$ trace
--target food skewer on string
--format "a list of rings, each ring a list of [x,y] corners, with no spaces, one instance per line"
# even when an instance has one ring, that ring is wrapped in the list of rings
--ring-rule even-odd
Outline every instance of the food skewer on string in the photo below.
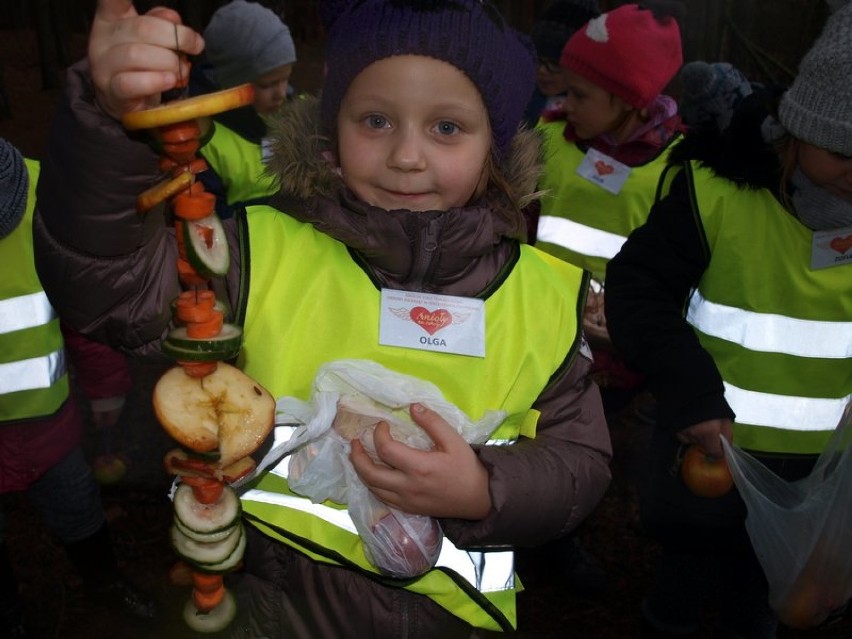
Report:
[[[174,100],[146,110],[127,113],[121,121],[128,130],[148,130],[151,145],[162,156],[159,165],[165,179],[137,197],[137,210],[144,214],[163,203],[174,227],[178,249],[177,268],[182,291],[172,303],[174,325],[162,345],[163,352],[177,363],[159,378],[153,393],[153,403],[158,422],[180,446],[168,452],[164,461],[166,472],[178,477],[173,503],[175,516],[170,533],[171,545],[188,569],[182,579],[193,588],[183,610],[184,621],[194,630],[204,633],[222,631],[236,617],[236,600],[225,586],[223,576],[240,565],[246,542],[238,496],[230,484],[250,474],[256,466],[250,455],[259,447],[273,426],[275,401],[265,389],[228,362],[237,357],[242,343],[242,328],[226,321],[227,309],[211,288],[211,279],[227,274],[230,253],[224,229],[215,211],[216,200],[195,177],[208,166],[196,153],[209,138],[212,127],[209,116],[252,103],[254,92],[252,84],[247,84],[214,93]],[[183,76],[179,76],[179,89],[187,85]]]

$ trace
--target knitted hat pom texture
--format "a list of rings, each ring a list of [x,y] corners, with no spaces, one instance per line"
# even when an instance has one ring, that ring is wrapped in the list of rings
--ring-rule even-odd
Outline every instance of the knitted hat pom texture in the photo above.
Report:
[[[204,31],[205,51],[207,59],[213,67],[216,78],[222,89],[253,81],[273,70],[296,61],[295,45],[289,29],[273,11],[257,3],[244,0],[233,0],[216,11]]]
[[[798,74],[789,90],[783,95],[779,108],[779,119],[788,132],[798,139],[813,145],[846,156],[852,156],[852,2],[836,3],[837,8],[828,18],[822,32],[800,63]]]
[[[22,156],[16,147],[4,139],[0,138],[0,239],[4,238],[14,231],[20,223],[25,213],[29,183],[28,173]]]

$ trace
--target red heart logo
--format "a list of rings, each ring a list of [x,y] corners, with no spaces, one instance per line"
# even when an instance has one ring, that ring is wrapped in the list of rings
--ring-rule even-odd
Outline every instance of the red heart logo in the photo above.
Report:
[[[602,160],[597,160],[594,165],[596,170],[598,174],[602,176],[611,174],[614,172],[614,168],[612,165],[608,164]]]
[[[852,235],[844,237],[836,237],[832,239],[830,243],[830,247],[837,252],[841,254],[844,254],[852,248]]]
[[[423,307],[419,306],[411,309],[410,314],[411,319],[431,335],[433,335],[440,330],[452,322],[452,315],[447,309],[438,309],[431,311]]]

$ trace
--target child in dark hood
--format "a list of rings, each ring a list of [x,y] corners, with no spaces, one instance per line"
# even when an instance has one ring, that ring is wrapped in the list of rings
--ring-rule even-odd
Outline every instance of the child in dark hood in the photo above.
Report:
[[[662,183],[664,196],[652,209],[645,225],[635,231],[607,267],[606,313],[613,341],[631,365],[646,373],[658,399],[658,420],[640,489],[641,515],[647,527],[663,545],[642,610],[646,637],[693,637],[701,631],[705,603],[713,601],[719,614],[713,619],[717,637],[775,638],[779,618],[769,604],[767,582],[743,523],[747,512],[737,489],[716,500],[695,496],[672,470],[684,445],[700,445],[712,458],[723,456],[721,437],[737,444],[785,480],[794,481],[807,475],[830,438],[852,393],[848,336],[852,330],[852,270],[845,240],[852,230],[852,4],[847,3],[830,16],[819,38],[803,59],[793,85],[781,94],[774,86],[758,90],[741,100],[724,131],[692,130],[673,151]]]
[[[494,437],[510,445],[470,445],[436,413],[413,404],[410,415],[437,444],[428,453],[394,442],[380,425],[375,436],[382,464],[374,462],[355,444],[350,460],[373,494],[404,511],[438,518],[445,537],[437,567],[412,580],[389,579],[368,563],[345,509],[311,503],[286,489],[286,458],[241,495],[248,539],[243,571],[229,578],[237,590],[242,613],[233,627],[234,637],[471,637],[477,628],[508,631],[517,624],[511,546],[538,544],[574,529],[596,506],[609,484],[610,443],[597,390],[587,377],[590,364],[578,320],[587,279],[582,271],[525,245],[522,209],[535,189],[540,151],[535,133],[517,131],[533,83],[534,57],[529,41],[515,32],[488,1],[361,0],[334,3],[327,53],[328,70],[321,101],[300,100],[276,123],[273,163],[283,189],[270,206],[254,206],[226,221],[232,263],[221,287],[243,332],[242,367],[275,396],[308,397],[319,366],[334,359],[359,358],[428,380],[469,416],[503,408],[509,416]],[[146,144],[126,135],[117,118],[149,105],[178,78],[175,32],[185,53],[198,54],[203,41],[166,8],[139,17],[120,0],[102,0],[94,25],[88,61],[70,70],[69,91],[77,95],[58,113],[50,163],[46,168],[37,243],[46,280],[75,325],[137,353],[157,354],[169,321],[168,303],[179,293],[174,238],[152,210],[143,220],[134,212],[137,193],[156,180],[157,156]],[[460,304],[471,321],[451,324],[430,336],[406,319],[417,306],[438,309]],[[151,51],[148,70],[142,71],[126,56],[121,33],[144,34]],[[93,137],[112,140],[92,158],[77,143]],[[385,338],[392,322],[403,322],[403,338]],[[114,171],[125,174],[121,180],[104,179]]]

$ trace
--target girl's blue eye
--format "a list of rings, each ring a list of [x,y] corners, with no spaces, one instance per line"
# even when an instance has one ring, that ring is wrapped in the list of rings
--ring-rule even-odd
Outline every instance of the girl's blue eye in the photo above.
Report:
[[[367,117],[367,124],[370,128],[379,129],[385,127],[387,124],[387,120],[383,116],[377,115],[371,115]]]
[[[438,124],[437,128],[439,132],[443,135],[451,135],[459,131],[459,127],[455,123],[448,121],[443,121]]]

